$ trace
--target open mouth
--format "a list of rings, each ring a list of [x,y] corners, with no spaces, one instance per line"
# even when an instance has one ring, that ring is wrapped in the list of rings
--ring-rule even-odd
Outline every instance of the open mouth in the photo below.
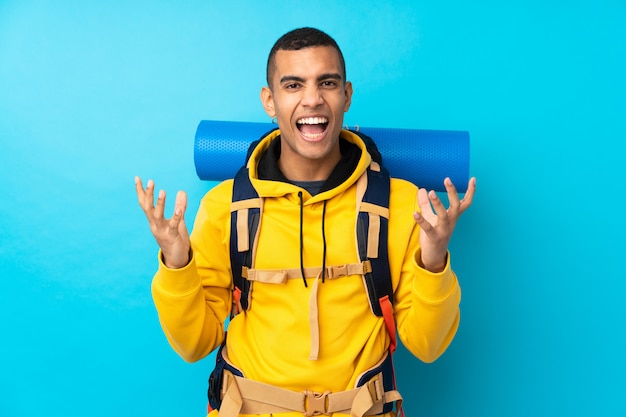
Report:
[[[328,119],[324,117],[305,117],[297,120],[296,125],[300,132],[305,138],[313,140],[321,138],[324,134],[328,126]]]

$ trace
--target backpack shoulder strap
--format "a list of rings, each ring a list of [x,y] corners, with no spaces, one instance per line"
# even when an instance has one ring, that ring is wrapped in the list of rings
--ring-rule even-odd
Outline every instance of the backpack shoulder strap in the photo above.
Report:
[[[365,274],[373,312],[378,316],[382,315],[377,305],[380,298],[386,295],[393,301],[393,296],[388,259],[388,250],[387,246],[388,236],[389,200],[390,180],[388,172],[383,168],[372,162],[372,166],[367,171],[367,184],[360,203],[357,225],[357,239],[361,261],[370,260],[372,272]]]
[[[250,308],[250,302],[251,282],[244,277],[245,270],[252,267],[252,262],[261,214],[261,199],[250,181],[247,167],[242,167],[234,178],[231,211],[230,251],[231,271],[233,279],[233,315]]]
[[[356,193],[361,198],[357,222],[357,237],[359,256],[362,262],[369,261],[372,270],[364,274],[364,278],[371,310],[376,316],[383,317],[386,327],[391,339],[391,352],[395,351],[397,343],[395,321],[393,315],[393,289],[390,272],[388,253],[388,230],[390,187],[390,174],[380,163],[381,159],[379,153],[374,159],[357,187],[361,189]],[[369,149],[376,149],[372,139],[358,132],[352,132],[363,138]]]
[[[387,242],[388,242],[389,192],[390,187],[388,174],[384,168],[375,166],[374,169],[369,168],[367,172],[367,187],[363,195],[358,215],[357,228],[357,237],[361,261],[369,260],[371,265],[371,271],[365,274],[372,309],[375,315],[383,316],[378,302],[383,296],[388,296],[393,303],[393,291],[390,276]]]

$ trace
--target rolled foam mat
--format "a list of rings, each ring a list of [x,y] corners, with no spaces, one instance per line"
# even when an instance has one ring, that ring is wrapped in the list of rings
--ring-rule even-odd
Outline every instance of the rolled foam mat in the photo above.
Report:
[[[389,171],[392,177],[405,179],[423,188],[445,191],[443,181],[445,177],[450,177],[460,193],[466,191],[469,175],[469,132],[465,131],[362,127],[357,129],[374,140],[382,156],[383,164]],[[194,150],[194,160],[197,174],[201,180],[218,181],[234,177],[237,171],[244,163],[250,143],[277,127],[277,124],[267,123],[202,120],[199,124],[196,132]]]

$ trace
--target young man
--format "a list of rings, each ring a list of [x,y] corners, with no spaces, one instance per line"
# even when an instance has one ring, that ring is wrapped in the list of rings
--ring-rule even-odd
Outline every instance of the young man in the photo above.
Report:
[[[137,196],[160,248],[158,270],[153,281],[153,296],[164,332],[173,348],[187,361],[197,361],[225,342],[220,357],[226,357],[230,371],[218,388],[223,398],[218,412],[223,416],[285,413],[295,415],[333,414],[372,415],[389,412],[389,405],[400,397],[390,384],[388,370],[383,369],[396,331],[387,329],[385,319],[372,313],[362,270],[343,271],[349,266],[360,265],[355,228],[359,200],[368,168],[376,166],[361,137],[342,129],[344,114],[351,105],[352,85],[346,80],[344,59],[335,41],[317,29],[303,28],[288,32],[275,43],[267,63],[267,86],[261,90],[261,101],[268,115],[277,120],[279,129],[262,139],[249,158],[249,179],[260,199],[262,212],[249,277],[252,283],[247,309],[230,320],[227,340],[224,323],[230,314],[233,303],[230,238],[233,180],[218,184],[203,198],[190,239],[184,220],[186,197],[182,191],[177,194],[174,215],[169,220],[164,217],[165,193],[160,191],[154,207],[154,183],[150,180],[145,191],[138,177],[136,183]],[[461,200],[449,179],[444,180],[451,206],[446,209],[436,195],[399,179],[391,179],[388,212],[388,241],[379,243],[387,246],[393,296],[393,314],[400,339],[413,354],[425,362],[432,362],[445,351],[455,334],[459,321],[460,288],[451,267],[447,247],[459,216],[470,206],[475,190],[475,180],[471,178],[466,195]],[[375,379],[384,374],[385,381]]]

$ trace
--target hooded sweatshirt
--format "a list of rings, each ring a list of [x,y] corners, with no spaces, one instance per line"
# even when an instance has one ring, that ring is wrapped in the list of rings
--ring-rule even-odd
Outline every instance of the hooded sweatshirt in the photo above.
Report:
[[[248,378],[293,391],[338,392],[354,388],[359,376],[378,362],[389,349],[390,339],[382,317],[375,316],[370,308],[362,275],[348,275],[340,278],[321,280],[319,276],[309,276],[280,283],[254,282],[251,291],[251,308],[235,316],[228,325],[227,349],[230,360]],[[370,164],[371,158],[362,140],[352,132],[342,131],[340,139],[342,159],[318,193],[312,196],[304,189],[288,182],[279,170],[276,162],[280,154],[280,131],[275,131],[264,137],[249,158],[249,173],[252,184],[264,202],[253,268],[264,270],[306,268],[359,263],[355,229],[357,214],[356,182]],[[167,269],[159,254],[159,268],[153,279],[152,292],[163,330],[172,348],[186,361],[197,361],[209,354],[224,341],[226,325],[232,307],[232,279],[230,267],[230,211],[233,181],[227,180],[214,187],[202,199],[191,235],[192,256],[188,265],[180,269]],[[407,349],[423,362],[432,362],[444,352],[453,338],[459,323],[460,289],[448,255],[446,268],[441,273],[432,273],[420,267],[419,229],[412,214],[419,210],[416,185],[392,177],[390,187],[388,254],[394,297],[394,314],[399,337]]]

